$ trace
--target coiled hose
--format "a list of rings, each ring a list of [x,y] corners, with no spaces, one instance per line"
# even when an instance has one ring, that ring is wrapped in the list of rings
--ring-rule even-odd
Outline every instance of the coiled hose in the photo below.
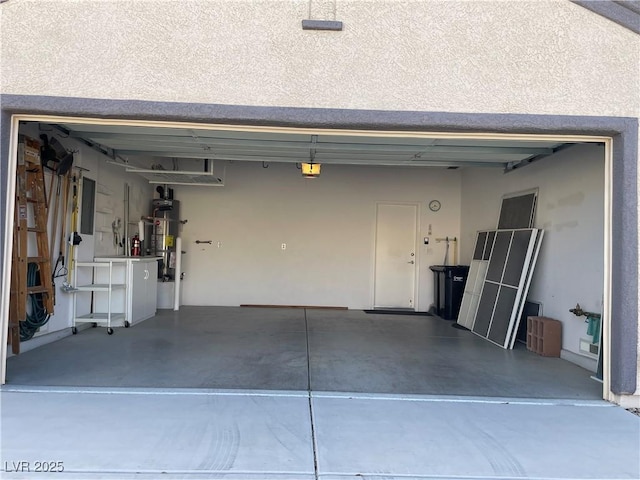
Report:
[[[26,320],[19,322],[20,328],[20,340],[25,341],[31,339],[40,327],[44,326],[48,322],[50,315],[46,313],[44,306],[43,293],[29,294],[27,309]],[[28,265],[27,276],[27,286],[31,287],[40,285],[40,272],[37,263],[30,262]]]

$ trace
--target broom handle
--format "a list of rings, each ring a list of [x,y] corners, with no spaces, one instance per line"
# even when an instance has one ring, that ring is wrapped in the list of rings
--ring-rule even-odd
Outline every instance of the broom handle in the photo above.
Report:
[[[52,221],[52,232],[50,238],[50,247],[49,252],[51,256],[51,266],[55,265],[56,259],[53,257],[54,253],[55,242],[57,231],[57,219],[58,215],[59,201],[61,182],[60,176],[56,176],[58,180],[56,188],[57,192],[56,196]]]
[[[47,198],[47,202],[46,207],[48,212],[50,207],[53,193],[53,187],[54,179],[56,176],[54,172],[52,170],[51,176]]]
[[[64,180],[63,207],[61,221],[62,219],[60,236],[59,253],[63,260],[63,266],[64,264],[64,254],[66,250],[65,239],[67,214],[69,201],[68,197],[70,182],[70,177],[69,172],[66,172]]]

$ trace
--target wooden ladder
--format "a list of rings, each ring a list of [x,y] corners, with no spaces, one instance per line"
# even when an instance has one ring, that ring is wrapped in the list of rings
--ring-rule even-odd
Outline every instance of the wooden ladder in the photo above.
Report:
[[[45,189],[44,173],[40,158],[40,144],[35,140],[23,136],[19,144],[16,178],[16,200],[14,214],[13,246],[9,317],[9,340],[14,354],[20,354],[20,323],[27,320],[27,296],[33,294],[42,294],[43,304],[46,314],[52,314],[54,309],[52,273],[48,244],[47,223],[48,210]],[[40,285],[28,286],[28,265],[31,263],[35,264],[39,274]],[[34,255],[28,256],[30,234],[35,237],[35,243],[31,243]],[[32,226],[29,226],[29,205],[32,205]]]

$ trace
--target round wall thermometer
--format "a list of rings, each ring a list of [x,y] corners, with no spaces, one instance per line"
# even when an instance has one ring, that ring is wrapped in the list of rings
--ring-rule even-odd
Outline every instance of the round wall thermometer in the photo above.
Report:
[[[441,205],[440,201],[436,200],[433,200],[429,202],[429,208],[431,211],[436,212],[440,210],[441,206]]]

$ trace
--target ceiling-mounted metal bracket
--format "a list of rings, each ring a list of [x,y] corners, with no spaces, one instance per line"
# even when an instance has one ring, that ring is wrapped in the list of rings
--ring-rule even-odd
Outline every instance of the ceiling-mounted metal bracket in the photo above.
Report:
[[[318,135],[312,135],[311,141],[310,156],[310,162],[313,163],[315,162],[316,150],[315,146],[316,148],[318,137]]]
[[[321,20],[302,20],[302,30],[314,30],[337,31],[343,31],[343,22],[339,21]]]
[[[505,167],[503,173],[509,173],[517,169],[520,169],[537,161],[555,154],[575,144],[573,143],[566,143],[552,149],[547,153],[540,154],[534,155],[527,159],[515,162],[508,162]]]
[[[78,135],[74,135],[72,132],[61,126],[56,124],[48,124],[49,126],[63,134],[67,137],[70,137],[88,146],[94,150],[104,155],[109,157],[114,160],[117,158],[115,150],[109,148],[96,143],[83,137]]]

